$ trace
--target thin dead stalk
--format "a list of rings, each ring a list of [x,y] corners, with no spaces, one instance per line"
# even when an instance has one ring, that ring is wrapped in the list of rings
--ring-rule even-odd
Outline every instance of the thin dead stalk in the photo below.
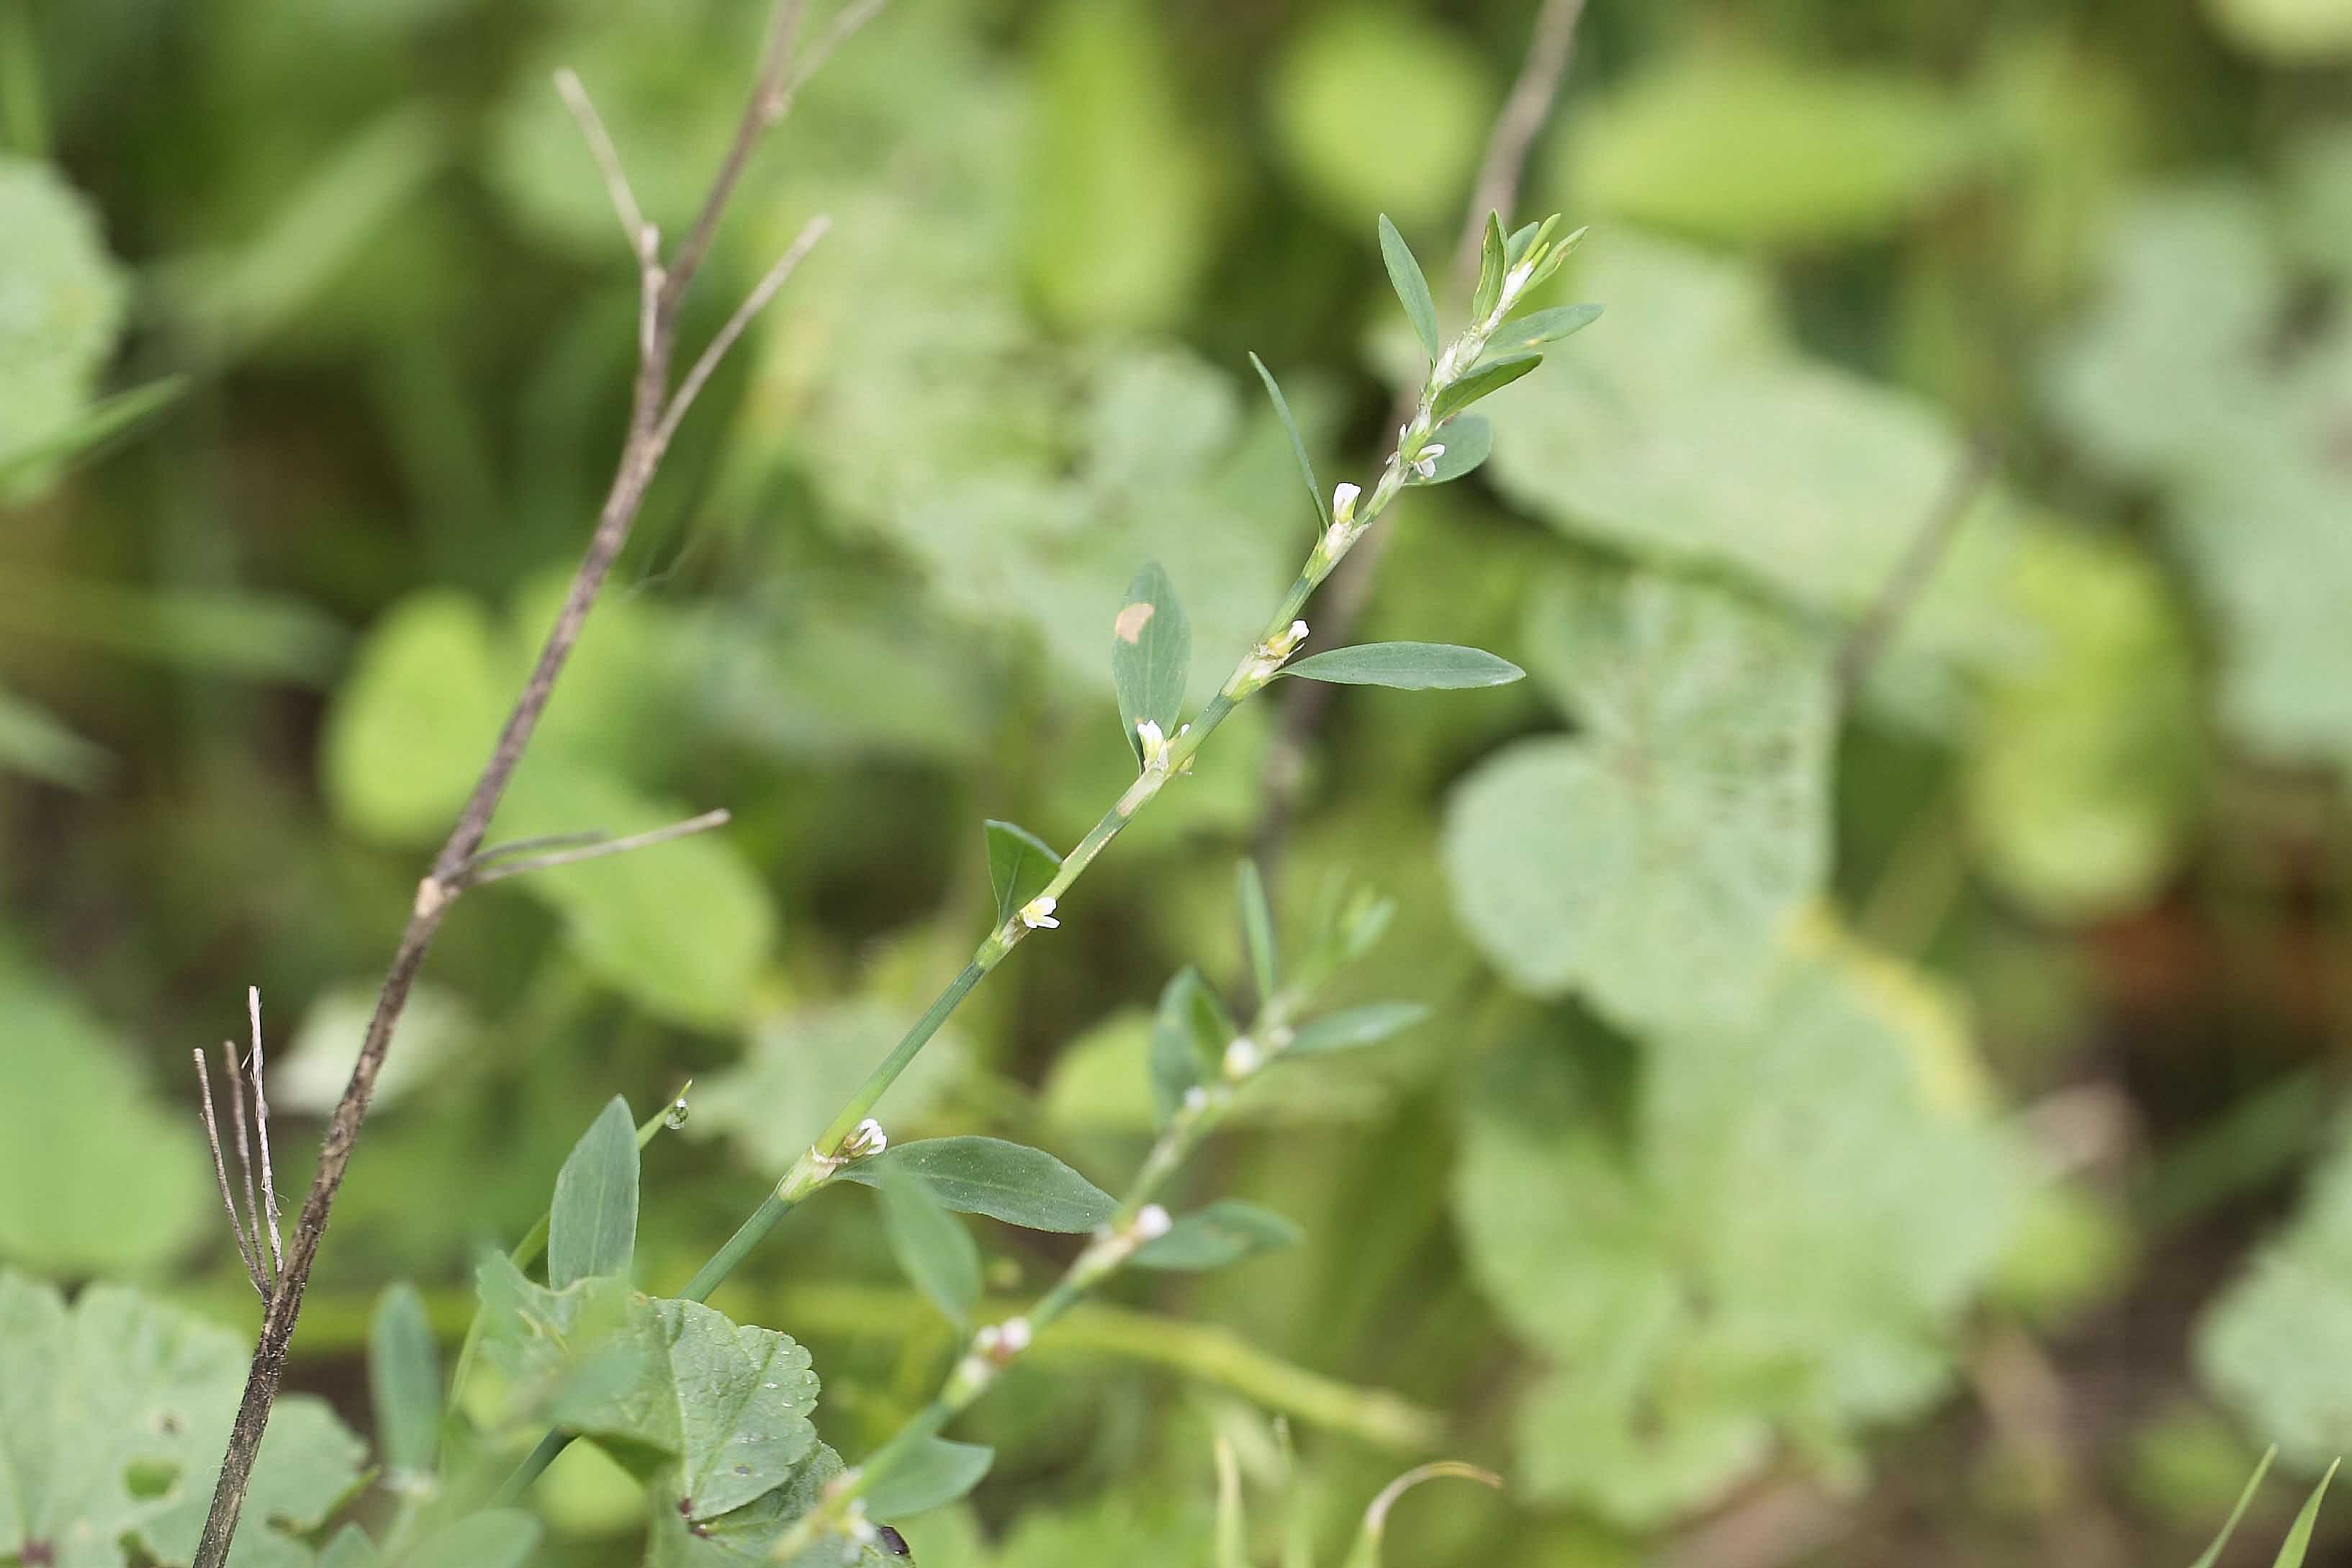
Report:
[[[677,420],[717,362],[710,353],[686,384],[671,390],[680,304],[710,251],[727,208],[761,138],[782,116],[813,61],[794,69],[794,48],[805,0],[778,0],[756,79],[732,143],[685,238],[665,262],[656,231],[644,217],[613,143],[577,78],[563,72],[557,83],[595,158],[637,267],[640,283],[639,361],[623,447],[594,529],[551,628],[448,838],[421,882],[346,1088],[329,1119],[316,1173],[278,1268],[208,1515],[194,1554],[194,1568],[223,1568],[244,1505],[311,1271],[393,1035],[436,933],[455,900],[467,886],[567,860],[642,847],[715,825],[709,817],[647,835],[584,846],[581,851],[486,868],[478,858],[490,823],[530,743],[596,597],[626,542]],[[776,291],[822,229],[822,218],[795,241],[712,347],[722,354]],[[863,0],[845,12],[819,48],[826,51],[882,7],[877,0]],[[275,1214],[274,1191],[265,1194],[261,1212]],[[256,1074],[260,1077],[257,1008]],[[274,1186],[264,1158],[263,1184]]]

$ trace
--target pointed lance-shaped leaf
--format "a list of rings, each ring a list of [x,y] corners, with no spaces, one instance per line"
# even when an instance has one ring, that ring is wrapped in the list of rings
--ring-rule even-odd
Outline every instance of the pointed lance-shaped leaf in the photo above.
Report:
[[[1147,563],[1133,580],[1113,626],[1112,672],[1120,714],[1129,742],[1140,765],[1144,759],[1138,727],[1146,722],[1155,723],[1165,737],[1176,734],[1191,662],[1190,626],[1171,583],[1159,563]]]
[[[1357,1540],[1342,1568],[1381,1568],[1382,1542],[1389,1511],[1406,1492],[1426,1481],[1445,1477],[1471,1479],[1498,1490],[1504,1485],[1500,1478],[1481,1468],[1457,1461],[1441,1461],[1415,1468],[1392,1480],[1368,1508]]]
[[[1386,269],[1398,297],[1429,358],[1433,362],[1440,353],[1439,331],[1433,295],[1423,270],[1405,240],[1391,220],[1383,214],[1379,220],[1380,241]]]
[[[1441,390],[1433,405],[1433,416],[1443,421],[1536,369],[1541,363],[1541,354],[1522,352],[1488,359]]]
[[[1332,520],[1328,502],[1320,486],[1300,431],[1286,400],[1272,374],[1254,352],[1248,357],[1266,390],[1279,420],[1287,435],[1296,458],[1319,520],[1327,528]]]
[[[636,1127],[625,1100],[616,1095],[609,1101],[567,1158],[557,1177],[550,1215],[548,1266],[551,1287],[560,1289],[588,1277],[626,1276],[632,1260],[639,1196],[639,1167]]]
[[[2192,1568],[2213,1568],[2222,1553],[2268,1473],[2279,1451],[2273,1444],[2263,1456],[2255,1470],[2245,1485],[2216,1537],[2202,1555],[2192,1564]]]
[[[1177,1219],[1167,1232],[1139,1248],[1130,1260],[1133,1267],[1172,1271],[1202,1271],[1223,1267],[1255,1253],[1297,1245],[1304,1237],[1300,1227],[1281,1214],[1239,1200],[1223,1199]]]
[[[1503,284],[1507,268],[1507,242],[1501,226],[1499,215],[1490,212],[1486,227],[1481,255],[1480,273],[1473,300],[1471,314],[1474,321],[1484,321],[1493,311],[1499,301]]]
[[[1273,914],[1261,875],[1255,861],[1245,858],[1239,862],[1236,872],[1236,897],[1254,981],[1261,1004],[1273,996],[1279,988],[1279,963]]]
[[[1402,689],[1461,689],[1509,684],[1525,677],[1519,667],[1484,650],[1447,644],[1398,642],[1351,646],[1315,655],[1283,668],[1280,675],[1339,684],[1380,686]]]
[[[992,1463],[993,1448],[926,1436],[902,1445],[893,1444],[871,1459],[863,1495],[870,1515],[878,1519],[919,1514],[962,1499],[982,1479]]]
[[[1463,413],[1442,425],[1437,439],[1445,448],[1437,458],[1428,478],[1412,477],[1408,482],[1424,487],[1456,480],[1481,467],[1492,452],[1492,425],[1482,416]]]
[[[1544,225],[1541,221],[1524,226],[1509,234],[1506,243],[1506,258],[1507,263],[1515,265],[1525,257],[1529,247],[1539,236]]]
[[[1110,1197],[1055,1157],[1040,1150],[986,1136],[959,1136],[896,1144],[878,1155],[843,1167],[838,1178],[874,1186],[893,1171],[905,1170],[920,1178],[942,1205],[957,1212],[980,1214],[1026,1228],[1070,1233],[1090,1230],[1108,1218],[1117,1206]]]
[[[1199,1024],[1202,1015],[1197,997],[1208,988],[1197,970],[1188,965],[1167,981],[1160,998],[1150,1041],[1149,1070],[1158,1121],[1164,1126],[1181,1104],[1187,1092],[1214,1074],[1223,1043],[1204,1044]]]
[[[990,819],[984,823],[991,879],[1000,924],[1043,890],[1060,868],[1061,858],[1042,838],[1010,822]]]
[[[1501,355],[1534,349],[1571,335],[1589,325],[1604,312],[1602,304],[1589,302],[1550,308],[1534,312],[1506,324],[1488,340],[1489,350]]]
[[[371,1321],[368,1353],[369,1385],[381,1449],[386,1465],[394,1471],[419,1476],[433,1472],[443,1408],[438,1348],[422,1299],[413,1285],[403,1280],[384,1289]]]
[[[887,1169],[877,1184],[888,1240],[897,1261],[912,1284],[960,1329],[965,1327],[982,1288],[979,1252],[964,1225],[937,1198],[929,1185],[908,1170]]]
[[[2329,1485],[2340,1463],[2340,1459],[2332,1462],[2299,1511],[2273,1563],[2273,1568],[2303,1568],[2319,1510]]]
[[[1291,1055],[1314,1054],[1375,1044],[1419,1023],[1428,1016],[1429,1008],[1418,1003],[1390,1002],[1344,1009],[1310,1021],[1297,1027],[1286,1050]]]

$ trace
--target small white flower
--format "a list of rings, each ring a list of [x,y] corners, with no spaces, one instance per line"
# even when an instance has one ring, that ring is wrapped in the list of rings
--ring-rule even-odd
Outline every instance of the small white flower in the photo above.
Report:
[[[841,1157],[847,1161],[860,1161],[880,1154],[887,1148],[888,1141],[883,1129],[877,1120],[868,1117],[860,1122],[842,1145]]]
[[[1239,1079],[1247,1077],[1264,1062],[1264,1054],[1256,1043],[1246,1034],[1231,1041],[1223,1055],[1223,1070],[1228,1078]]]
[[[1148,768],[1162,765],[1166,757],[1169,742],[1160,726],[1156,721],[1146,719],[1138,721],[1136,728],[1144,765]]]
[[[1147,1242],[1166,1235],[1172,1226],[1172,1220],[1167,1210],[1160,1205],[1151,1204],[1139,1210],[1132,1224],[1131,1232],[1138,1240]]]
[[[1344,553],[1354,533],[1350,521],[1342,519],[1334,521],[1325,531],[1320,545],[1322,554],[1328,559],[1336,561]]]
[[[1055,917],[1056,900],[1050,896],[1041,895],[1024,906],[1018,912],[1018,918],[1024,926],[1029,930],[1048,929],[1058,929],[1061,922]]]
[[[1360,495],[1360,488],[1351,483],[1342,482],[1334,489],[1331,511],[1335,521],[1341,523],[1352,521],[1356,502]]]
[[[1297,649],[1308,635],[1308,625],[1302,619],[1295,619],[1286,632],[1267,644],[1267,651],[1279,658],[1286,658]]]
[[[1186,1110],[1197,1112],[1207,1105],[1209,1098],[1207,1090],[1202,1087],[1196,1085],[1186,1089],[1182,1097],[1182,1105]]]
[[[1001,1325],[999,1342],[1001,1352],[1005,1355],[1016,1355],[1029,1347],[1033,1338],[1032,1328],[1026,1317],[1014,1317]]]
[[[1446,449],[1443,444],[1431,444],[1423,447],[1419,457],[1412,465],[1413,472],[1423,480],[1434,479],[1437,459],[1443,456]]]

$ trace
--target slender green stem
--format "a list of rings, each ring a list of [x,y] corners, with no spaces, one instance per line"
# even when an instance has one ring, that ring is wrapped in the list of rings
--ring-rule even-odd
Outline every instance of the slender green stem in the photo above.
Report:
[[[991,953],[986,945],[947,985],[888,1055],[864,1081],[821,1135],[814,1147],[832,1155],[870,1113],[890,1086],[1002,956]],[[711,1270],[708,1264],[697,1279]],[[723,1280],[723,1269],[717,1278]]]

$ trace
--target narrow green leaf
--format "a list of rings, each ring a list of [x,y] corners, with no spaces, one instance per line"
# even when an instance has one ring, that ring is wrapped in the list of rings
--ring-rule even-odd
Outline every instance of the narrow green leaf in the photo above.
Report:
[[[992,884],[1000,924],[1036,895],[1050,882],[1060,868],[1061,858],[1043,840],[1016,825],[991,818],[984,825]]]
[[[2302,1568],[2326,1492],[2340,1463],[2340,1459],[2332,1463],[2300,1510],[2273,1563],[2273,1568]]]
[[[1430,1010],[1420,1003],[1378,1003],[1339,1011],[1299,1026],[1287,1049],[1290,1054],[1314,1054],[1374,1044],[1423,1021]]]
[[[941,1204],[957,1212],[980,1214],[1030,1229],[1074,1233],[1092,1229],[1108,1218],[1117,1207],[1110,1197],[1060,1161],[1043,1151],[990,1137],[959,1136],[904,1143],[842,1169],[840,1178],[875,1186],[888,1173],[903,1169],[920,1178]]]
[[[1224,1198],[1177,1219],[1169,1231],[1137,1250],[1131,1260],[1134,1267],[1173,1271],[1199,1271],[1221,1268],[1255,1253],[1297,1245],[1305,1233],[1284,1215],[1239,1200]]]
[[[1368,1507],[1357,1539],[1342,1568],[1381,1568],[1381,1546],[1389,1512],[1406,1492],[1429,1480],[1445,1478],[1471,1479],[1498,1490],[1503,1484],[1499,1477],[1475,1467],[1456,1461],[1441,1461],[1415,1468],[1392,1480]]]
[[[1484,416],[1465,413],[1454,417],[1438,429],[1438,442],[1445,448],[1436,460],[1429,479],[1413,478],[1407,482],[1423,486],[1444,483],[1462,478],[1483,465],[1492,452],[1492,426]]]
[[[1280,675],[1339,684],[1382,686],[1401,689],[1460,689],[1508,684],[1523,678],[1523,669],[1490,653],[1457,645],[1399,642],[1352,646],[1312,656],[1285,667]]]
[[[420,1294],[404,1280],[384,1289],[371,1322],[368,1362],[369,1382],[380,1447],[385,1464],[394,1471],[420,1475],[433,1472],[443,1405],[438,1348]]]
[[[1380,240],[1384,262],[1394,289],[1429,358],[1433,362],[1440,353],[1439,331],[1433,296],[1424,274],[1402,236],[1384,214],[1379,219]]]
[[[936,1436],[928,1436],[877,1456],[864,1492],[869,1516],[878,1519],[899,1518],[921,1513],[962,1499],[984,1477],[993,1460],[992,1447],[956,1442]]]
[[[541,1527],[536,1519],[520,1510],[498,1509],[467,1515],[436,1531],[400,1555],[398,1568],[524,1568],[540,1545]]]
[[[2244,1487],[2221,1529],[2207,1550],[2193,1564],[2191,1568],[2213,1568],[2257,1493],[2278,1454],[2278,1447],[2273,1444],[2263,1455],[2253,1474]]]
[[[911,1282],[959,1329],[965,1327],[982,1289],[981,1258],[969,1232],[919,1177],[906,1170],[887,1171],[877,1184],[887,1237],[898,1263]]]
[[[1138,726],[1154,722],[1165,737],[1176,734],[1191,660],[1191,634],[1181,605],[1164,570],[1155,562],[1145,564],[1132,582],[1115,622],[1112,652],[1113,679],[1126,737],[1140,765],[1144,757]]]
[[[40,467],[86,455],[175,401],[189,384],[189,377],[176,374],[105,397],[89,405],[66,424],[0,454],[0,493],[12,489]]]
[[[15,771],[69,787],[85,788],[100,777],[111,760],[104,751],[79,736],[44,710],[0,688],[0,772]]]
[[[1217,1515],[1215,1535],[1215,1568],[1249,1568],[1244,1498],[1237,1454],[1231,1437],[1220,1432],[1213,1442],[1217,1487]]]
[[[1303,438],[1286,400],[1272,374],[1255,353],[1252,353],[1249,357],[1266,390],[1282,425],[1288,436],[1297,460],[1318,518],[1326,527],[1332,521],[1329,507],[1313,467]]]
[[[1196,1025],[1195,992],[1205,989],[1205,983],[1196,970],[1189,966],[1170,978],[1162,989],[1151,1033],[1149,1063],[1157,1120],[1164,1126],[1180,1106],[1187,1093],[1215,1070],[1215,1060],[1202,1052]]]
[[[1255,984],[1260,1003],[1273,996],[1279,988],[1279,964],[1274,919],[1262,878],[1255,860],[1244,858],[1236,868],[1237,900]]]
[[[1539,221],[1526,225],[1510,234],[1506,244],[1506,260],[1514,266],[1526,256],[1528,247],[1538,237],[1545,225]]]
[[[1546,309],[1507,323],[1489,339],[1488,349],[1495,353],[1509,353],[1533,349],[1570,336],[1582,330],[1603,313],[1603,305],[1588,302]]]
[[[548,1250],[549,1280],[558,1290],[589,1277],[626,1276],[632,1260],[639,1196],[638,1146],[635,1123],[625,1101],[616,1094],[580,1140],[558,1173],[551,1209]]]
[[[1499,301],[1503,281],[1507,269],[1507,243],[1497,214],[1489,213],[1482,247],[1480,275],[1474,296],[1471,313],[1474,321],[1482,321],[1493,311]]]
[[[1432,405],[1435,416],[1441,421],[1466,408],[1537,368],[1541,363],[1541,355],[1523,352],[1488,359],[1441,391]]]

